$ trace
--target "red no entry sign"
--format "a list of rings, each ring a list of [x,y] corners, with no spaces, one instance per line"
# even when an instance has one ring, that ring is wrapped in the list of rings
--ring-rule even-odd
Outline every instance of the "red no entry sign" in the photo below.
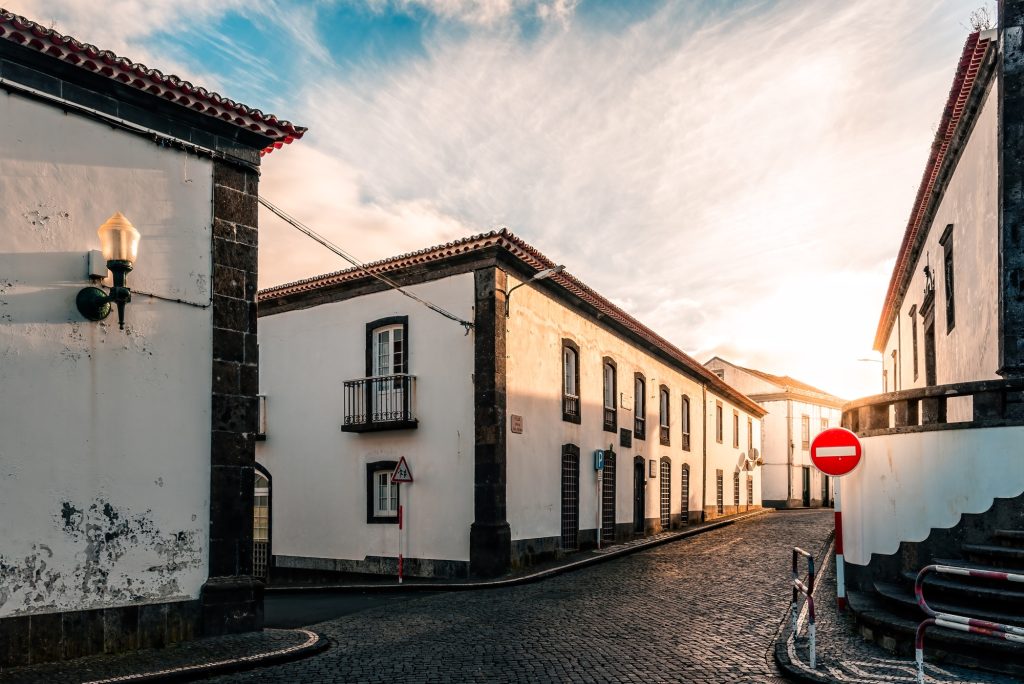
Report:
[[[860,463],[862,456],[862,449],[860,441],[854,433],[843,428],[830,428],[818,434],[813,441],[810,448],[812,462],[822,472],[831,476],[842,476],[848,474]]]

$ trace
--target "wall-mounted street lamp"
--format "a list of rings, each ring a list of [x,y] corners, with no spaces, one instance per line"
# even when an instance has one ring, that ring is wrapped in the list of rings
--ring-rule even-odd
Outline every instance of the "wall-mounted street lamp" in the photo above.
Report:
[[[123,214],[116,212],[98,230],[103,257],[106,261],[106,265],[113,276],[113,286],[108,293],[97,287],[87,287],[80,290],[76,298],[76,305],[80,313],[88,320],[97,321],[105,319],[111,312],[111,303],[116,305],[120,330],[124,328],[124,309],[126,304],[131,301],[131,293],[126,284],[127,273],[131,271],[136,260],[140,234]]]
[[[564,271],[565,265],[559,265],[554,267],[541,270],[534,274],[530,279],[515,286],[506,292],[505,311],[506,318],[510,316],[509,302],[512,292],[523,286],[537,281],[546,279]]]

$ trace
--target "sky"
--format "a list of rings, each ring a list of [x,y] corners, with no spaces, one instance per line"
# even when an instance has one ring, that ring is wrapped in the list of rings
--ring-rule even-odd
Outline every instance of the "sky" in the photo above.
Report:
[[[305,138],[264,158],[260,194],[366,262],[502,227],[508,228],[702,363],[716,354],[739,365],[789,375],[848,399],[881,392],[881,366],[871,348],[888,281],[974,11],[987,0],[685,0],[277,0],[107,1],[102,12],[85,0],[2,0],[11,11],[309,128]],[[345,268],[348,264],[260,208],[260,288]]]

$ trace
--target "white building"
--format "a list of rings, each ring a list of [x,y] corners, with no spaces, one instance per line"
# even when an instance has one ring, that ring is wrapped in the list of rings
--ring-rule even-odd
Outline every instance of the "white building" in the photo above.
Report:
[[[390,279],[451,314],[444,317],[355,268],[265,290],[260,295],[261,393],[266,394],[266,440],[258,445],[257,458],[270,474],[274,572],[395,572],[399,547],[397,506],[404,507],[402,550],[408,575],[493,576],[533,561],[602,542],[610,543],[760,506],[760,471],[744,456],[759,448],[763,409],[636,320],[565,272],[521,286],[537,273],[556,266],[535,249],[503,230],[371,264],[367,271]],[[404,456],[416,481],[393,487],[386,478]],[[604,451],[603,480],[594,471],[596,450]]]
[[[762,494],[764,506],[778,508],[830,506],[833,493],[833,483],[813,465],[810,459],[810,444],[821,431],[841,425],[841,411],[844,401],[828,393],[788,376],[781,376],[738,366],[716,356],[704,364],[710,370],[763,407],[768,413],[762,420]]]
[[[1024,169],[1021,152],[1024,147],[1024,53],[1024,1],[1008,0],[1000,3],[1000,28],[971,34],[966,41],[897,258],[875,337],[875,348],[884,354],[886,394],[854,401],[844,407],[844,424],[862,436],[864,462],[842,481],[843,531],[851,607],[877,638],[909,648],[914,639],[907,620],[920,620],[910,579],[929,562],[1024,572],[1024,517],[1024,253],[1021,226],[1024,221]],[[948,612],[1003,621],[1017,600],[998,585],[982,589],[961,578],[945,576],[941,587],[925,585],[925,599],[944,603]],[[925,641],[955,658],[1001,668],[1022,662],[1024,652],[1004,649],[991,640],[969,637],[955,638],[937,629]]]
[[[161,645],[197,636],[260,628],[262,617],[261,587],[251,578],[252,498],[257,378],[255,327],[257,179],[262,150],[302,135],[302,129],[0,10],[0,224],[0,525],[0,667]],[[96,229],[120,210],[142,235],[126,285],[133,292],[120,330],[116,310],[102,321],[87,320],[76,305],[78,293],[89,285],[110,285],[105,259],[88,257],[102,245]]]

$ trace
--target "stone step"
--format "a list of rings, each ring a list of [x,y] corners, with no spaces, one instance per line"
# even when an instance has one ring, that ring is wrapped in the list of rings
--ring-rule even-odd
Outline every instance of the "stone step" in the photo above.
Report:
[[[1024,530],[1006,529],[997,529],[992,535],[994,540],[1005,546],[1024,547]]]
[[[1001,582],[959,576],[930,573],[924,581],[926,599],[958,603],[963,603],[987,610],[997,610],[1001,607],[1014,607],[1010,612],[1024,615],[1024,584]],[[906,571],[902,574],[904,588],[912,593],[917,577],[917,572]],[[976,566],[966,566],[975,569],[983,569]]]
[[[1018,570],[1024,573],[1024,547],[1020,548],[986,544],[961,544],[961,552],[970,559],[978,559],[1004,570]]]
[[[926,658],[931,662],[944,662],[1009,674],[1024,678],[1024,645],[966,633],[939,628],[932,628],[927,631],[925,639]],[[889,650],[909,659],[913,658],[915,632],[920,621],[893,614],[875,592],[847,591],[849,608],[855,613],[863,635]]]
[[[986,609],[973,603],[968,596],[957,600],[945,601],[928,600],[928,605],[937,612],[944,612],[1001,623],[1024,627],[1024,613],[1007,611],[1008,606],[1002,606],[1003,610]],[[894,613],[919,622],[927,617],[918,605],[912,589],[908,590],[904,585],[882,582],[874,582],[874,588],[883,601]],[[926,591],[925,598],[929,599]]]

